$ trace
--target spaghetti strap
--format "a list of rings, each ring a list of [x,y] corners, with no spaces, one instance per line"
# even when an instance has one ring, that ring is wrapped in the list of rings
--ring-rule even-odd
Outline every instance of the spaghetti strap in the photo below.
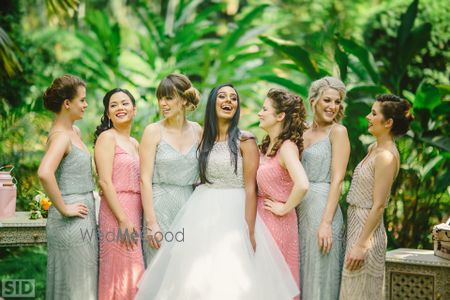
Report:
[[[399,173],[400,169],[400,157],[397,149],[397,151],[392,151],[392,149],[387,150],[392,154],[394,155],[396,163],[397,170],[395,175],[394,180],[396,179]]]
[[[334,125],[335,127],[337,123],[335,123],[329,127],[327,133],[328,138],[331,132],[334,127]]]
[[[188,123],[191,128],[192,134],[193,134],[194,142],[195,143],[197,143],[198,145],[199,141],[199,138],[196,132],[195,133],[194,125],[190,122]]]
[[[158,124],[160,131],[160,140],[164,140],[164,127],[161,122],[163,121],[161,120],[156,123]]]
[[[46,144],[48,144],[49,141],[52,136],[57,133],[61,133],[65,131],[59,130],[55,131],[54,131],[50,133],[49,134],[47,138]]]

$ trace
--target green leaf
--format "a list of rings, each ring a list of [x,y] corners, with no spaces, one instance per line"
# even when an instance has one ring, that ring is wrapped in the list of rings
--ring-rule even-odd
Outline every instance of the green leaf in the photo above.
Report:
[[[429,137],[425,137],[423,136],[418,138],[422,141],[430,145],[441,149],[445,151],[450,152],[450,138],[445,136],[443,136],[439,135],[441,136]]]
[[[236,23],[235,29],[229,32],[226,36],[221,48],[221,53],[225,53],[238,45],[239,40],[242,36],[248,32],[248,28],[252,25],[252,21],[261,15],[268,6],[267,4],[257,6],[253,9],[248,12],[245,16]],[[222,56],[222,61],[226,61],[226,55]]]
[[[437,84],[439,85],[436,85],[436,87],[439,91],[439,92],[443,99],[446,96],[450,95],[450,85],[441,84]]]
[[[398,50],[403,49],[405,44],[412,29],[417,15],[418,9],[418,0],[414,0],[408,7],[406,12],[401,15],[401,23],[398,29],[397,36],[397,42]]]
[[[441,104],[441,100],[439,90],[434,86],[423,81],[422,81],[417,90],[415,98],[413,104],[414,109],[426,109],[432,112],[434,108]]]
[[[356,86],[348,90],[347,95],[347,97],[352,98],[360,97],[361,95],[368,96],[373,98],[377,95],[387,93],[389,93],[389,91],[386,87],[374,85],[359,85],[361,86]]]
[[[334,56],[335,60],[339,67],[341,80],[342,79],[345,82],[347,78],[347,70],[349,61],[348,60],[348,56],[337,46],[335,47],[335,52]]]
[[[431,174],[432,170],[438,168],[440,164],[444,159],[444,157],[440,155],[438,155],[429,161],[421,168],[419,173],[422,180],[426,180]]]
[[[276,50],[280,52],[290,58],[299,68],[301,70],[308,74],[309,77],[314,80],[318,79],[327,74],[323,74],[319,68],[316,62],[310,58],[309,53],[304,49],[290,41],[287,41],[263,35],[259,37],[263,42],[271,46]]]
[[[424,23],[419,26],[410,32],[406,39],[406,44],[400,48],[397,52],[399,56],[398,61],[401,73],[398,73],[402,75],[406,71],[406,67],[410,64],[414,56],[419,55],[420,50],[426,47],[428,42],[431,37],[431,32],[432,28],[431,23]]]
[[[5,31],[0,27],[0,69],[3,69],[4,73],[6,73],[8,77],[12,77],[14,75],[18,72],[22,72],[22,68],[18,59],[15,54],[16,47]]]
[[[377,84],[380,82],[380,77],[376,66],[373,58],[371,54],[367,49],[362,46],[357,44],[356,42],[352,40],[339,37],[338,39],[339,43],[343,48],[347,52],[353,55],[358,58],[358,59],[367,71],[371,78],[374,83]]]
[[[308,89],[304,86],[296,83],[291,80],[273,75],[263,75],[259,77],[261,78],[260,79],[280,85],[292,91],[293,92],[297,93],[303,97],[306,97],[308,93]]]
[[[405,90],[403,91],[403,95],[409,102],[414,103],[415,96],[416,95],[411,92],[406,90]]]

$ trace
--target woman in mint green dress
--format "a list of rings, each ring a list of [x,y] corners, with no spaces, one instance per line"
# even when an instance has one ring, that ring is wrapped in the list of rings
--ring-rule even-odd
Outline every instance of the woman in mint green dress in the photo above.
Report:
[[[202,132],[201,128],[197,123],[186,120],[186,112],[195,109],[200,99],[200,95],[186,76],[179,74],[171,74],[162,80],[157,89],[157,97],[160,110],[164,118],[159,122],[148,125],[145,130],[139,147],[141,178],[141,193],[144,221],[144,234],[143,249],[147,267],[167,236],[170,225],[181,208],[193,192],[193,185],[198,181],[198,162],[196,152]]]
[[[44,95],[44,104],[47,109],[55,113],[54,121],[49,133],[46,152],[39,167],[38,174],[43,187],[53,204],[49,209],[46,231],[47,231],[48,257],[47,268],[46,299],[97,299],[98,257],[97,232],[96,228],[91,156],[81,139],[79,129],[73,125],[74,121],[82,118],[87,105],[85,84],[80,78],[70,75],[65,75],[54,80],[52,84],[46,91]]]
[[[346,129],[343,125],[338,123],[343,115],[343,100],[345,96],[345,86],[340,80],[333,77],[325,77],[311,83],[309,98],[314,113],[312,126],[304,134],[304,149],[301,161],[310,182],[309,190],[297,209],[299,229],[301,286],[301,296],[303,300],[338,300],[342,266],[344,254],[343,242],[344,228],[343,218],[339,203],[342,183],[344,178],[350,152],[350,144]]]

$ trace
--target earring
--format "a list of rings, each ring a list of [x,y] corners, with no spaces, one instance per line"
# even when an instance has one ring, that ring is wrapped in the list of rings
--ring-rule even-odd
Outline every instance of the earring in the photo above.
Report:
[[[108,118],[108,127],[111,128],[111,119]]]

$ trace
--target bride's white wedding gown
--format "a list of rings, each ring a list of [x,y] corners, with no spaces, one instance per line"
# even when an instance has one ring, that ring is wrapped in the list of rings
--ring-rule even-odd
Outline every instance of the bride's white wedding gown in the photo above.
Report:
[[[237,175],[235,172],[227,142],[217,142],[210,153],[207,170],[207,177],[211,184],[205,184],[198,187],[176,217],[166,238],[154,259],[145,272],[139,284],[136,299],[199,300],[216,300],[220,299],[235,300],[290,299],[299,294],[298,288],[284,259],[270,233],[258,216],[255,228],[256,252],[253,251],[249,238],[247,224],[245,220],[245,196],[242,167],[242,157],[238,156]]]

